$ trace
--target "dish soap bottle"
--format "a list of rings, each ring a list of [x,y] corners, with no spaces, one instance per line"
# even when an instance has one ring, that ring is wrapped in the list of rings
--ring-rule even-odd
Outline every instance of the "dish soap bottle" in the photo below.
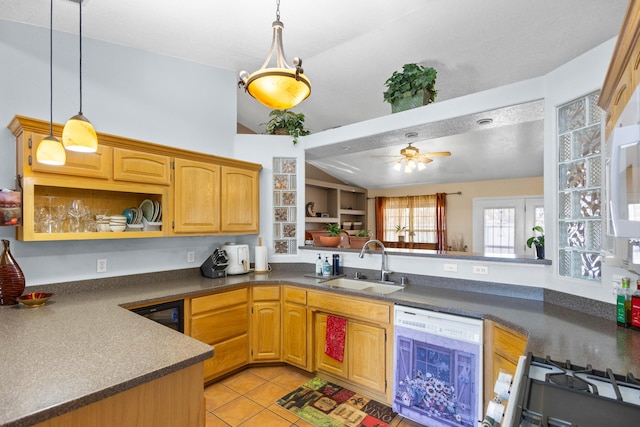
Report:
[[[316,261],[316,267],[315,272],[316,276],[321,276],[323,273],[323,262],[322,262],[320,254],[318,254],[318,258]]]
[[[616,300],[617,300],[616,306],[617,310],[616,313],[617,325],[625,328],[630,326],[631,318],[631,302],[630,281],[630,277],[622,277],[622,288],[618,291]]]
[[[640,330],[640,279],[638,279],[636,285],[636,291],[632,294],[631,313],[631,328],[636,330]]]
[[[331,266],[329,262],[328,261],[328,257],[326,257],[323,265],[322,274],[323,276],[328,277],[331,275]]]

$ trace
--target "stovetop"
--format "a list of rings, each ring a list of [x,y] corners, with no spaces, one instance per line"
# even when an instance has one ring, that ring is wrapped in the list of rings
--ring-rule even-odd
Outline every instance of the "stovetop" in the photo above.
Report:
[[[632,374],[622,375],[614,373],[609,369],[602,370],[594,369],[589,365],[585,366],[574,365],[570,361],[560,362],[545,358],[540,358],[529,354],[525,363],[523,374],[516,398],[518,403],[515,425],[522,427],[537,426],[577,426],[584,427],[623,426],[640,426],[640,382]]]

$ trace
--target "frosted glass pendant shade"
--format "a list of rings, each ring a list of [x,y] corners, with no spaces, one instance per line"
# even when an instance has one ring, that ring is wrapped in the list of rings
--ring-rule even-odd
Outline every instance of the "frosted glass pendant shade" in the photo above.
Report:
[[[48,165],[61,166],[65,164],[66,160],[66,152],[61,142],[51,134],[42,140],[39,144],[36,153],[36,159],[39,163]]]
[[[62,136],[62,140],[65,150],[88,153],[97,151],[98,142],[96,133],[92,125],[88,119],[81,114],[77,114],[68,120],[64,127]]]
[[[248,77],[247,82],[247,90],[251,96],[267,107],[280,110],[292,108],[300,103],[310,95],[311,87],[309,80],[304,75],[300,74],[296,75],[295,69],[277,68],[268,68],[257,71]]]

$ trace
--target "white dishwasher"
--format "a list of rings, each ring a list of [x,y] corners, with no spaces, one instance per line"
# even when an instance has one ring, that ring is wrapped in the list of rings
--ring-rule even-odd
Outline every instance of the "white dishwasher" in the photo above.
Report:
[[[393,410],[405,417],[430,427],[473,426],[480,426],[483,418],[483,362],[482,358],[483,322],[479,319],[457,316],[405,306],[395,305],[395,358],[393,392]]]

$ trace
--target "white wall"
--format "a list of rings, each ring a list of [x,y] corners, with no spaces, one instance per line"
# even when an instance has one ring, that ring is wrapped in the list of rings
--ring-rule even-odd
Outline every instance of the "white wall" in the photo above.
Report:
[[[232,142],[236,132],[236,73],[164,56],[85,38],[83,44],[83,111],[98,131],[228,157],[234,155]],[[59,242],[16,242],[14,227],[0,227],[0,238],[11,240],[11,250],[24,272],[29,285],[193,267],[200,264],[211,250],[228,239],[243,243],[251,237],[191,237],[162,239]],[[2,63],[0,70],[0,188],[14,188],[15,162],[15,139],[6,126],[16,114],[48,120],[49,113],[49,30],[0,20],[0,56]],[[77,36],[54,31],[54,91],[53,120],[62,124],[79,110]],[[108,273],[96,274],[96,261],[99,257],[108,259]],[[196,251],[196,264],[188,264],[186,255],[187,250]]]

